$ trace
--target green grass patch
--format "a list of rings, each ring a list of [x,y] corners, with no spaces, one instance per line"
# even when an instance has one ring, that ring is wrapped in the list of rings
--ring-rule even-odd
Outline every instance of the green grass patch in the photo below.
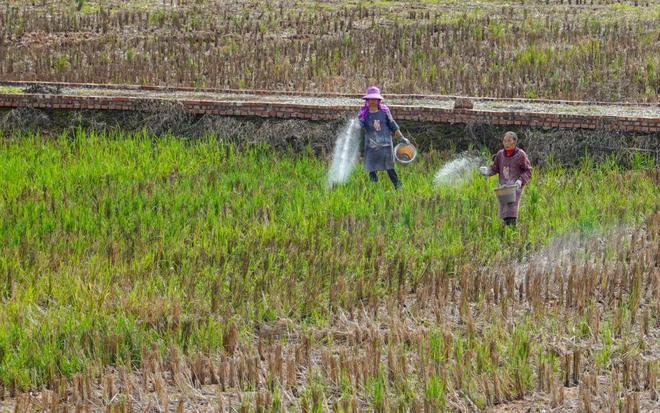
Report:
[[[23,88],[14,86],[0,86],[0,93],[9,94],[20,94],[24,93]]]

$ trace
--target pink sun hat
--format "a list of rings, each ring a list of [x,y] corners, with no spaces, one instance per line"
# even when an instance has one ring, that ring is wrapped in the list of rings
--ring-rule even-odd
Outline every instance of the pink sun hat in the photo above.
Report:
[[[366,95],[361,99],[375,99],[382,100],[384,99],[380,93],[380,89],[378,87],[374,86],[370,86],[367,90]]]

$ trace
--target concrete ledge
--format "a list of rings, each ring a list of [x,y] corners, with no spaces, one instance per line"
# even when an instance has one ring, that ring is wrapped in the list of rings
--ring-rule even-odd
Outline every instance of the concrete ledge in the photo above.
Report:
[[[310,92],[283,90],[202,88],[189,87],[154,85],[103,84],[91,83],[26,81],[19,81],[1,80],[0,85],[11,86],[26,86],[37,85],[89,89],[147,91],[174,92],[200,92],[217,93],[280,96],[332,97],[361,98],[362,94],[322,92]],[[453,100],[457,98],[467,98],[471,100],[499,102],[498,101],[526,103],[574,105],[626,106],[658,106],[658,102],[619,102],[597,101],[584,101],[541,99],[513,98],[478,97],[450,95],[418,94],[388,94],[387,99],[426,99]]]

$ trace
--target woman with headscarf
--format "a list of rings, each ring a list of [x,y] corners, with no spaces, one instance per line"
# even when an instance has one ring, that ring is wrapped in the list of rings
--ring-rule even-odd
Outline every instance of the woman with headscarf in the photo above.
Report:
[[[506,225],[515,226],[517,223],[519,206],[524,186],[530,181],[532,174],[532,167],[528,157],[522,149],[517,148],[518,138],[516,133],[509,131],[504,134],[503,139],[503,148],[493,158],[493,164],[490,166],[482,166],[480,169],[481,175],[488,176],[499,174],[499,185],[517,185],[515,201],[510,203],[499,203],[498,215],[504,221]]]
[[[378,182],[377,171],[386,171],[395,188],[399,188],[401,183],[394,168],[394,160],[392,134],[394,134],[400,139],[407,143],[410,143],[402,134],[398,125],[394,120],[388,107],[382,102],[383,98],[378,87],[372,86],[367,89],[367,94],[362,98],[365,102],[358,115],[361,126],[365,131],[364,150],[365,170],[367,171],[372,182]]]

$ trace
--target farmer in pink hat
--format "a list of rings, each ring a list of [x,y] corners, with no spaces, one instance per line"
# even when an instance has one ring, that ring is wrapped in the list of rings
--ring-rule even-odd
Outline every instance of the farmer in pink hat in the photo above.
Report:
[[[517,222],[519,205],[524,186],[530,181],[532,174],[532,167],[529,159],[525,152],[521,149],[517,148],[518,138],[515,132],[509,131],[504,134],[503,139],[503,148],[493,158],[493,164],[490,166],[483,166],[479,169],[482,175],[487,176],[498,174],[500,185],[517,185],[515,201],[507,204],[499,204],[498,214],[500,218],[504,220],[505,224],[511,226],[515,226]]]
[[[393,118],[388,107],[382,103],[383,98],[378,87],[372,86],[367,89],[367,94],[362,98],[365,102],[358,115],[361,126],[365,131],[365,145],[364,149],[365,169],[367,171],[372,182],[378,182],[377,171],[386,171],[395,188],[399,188],[401,183],[394,168],[394,160],[392,134],[394,134],[400,139],[408,143],[410,142],[402,135],[399,127]]]

